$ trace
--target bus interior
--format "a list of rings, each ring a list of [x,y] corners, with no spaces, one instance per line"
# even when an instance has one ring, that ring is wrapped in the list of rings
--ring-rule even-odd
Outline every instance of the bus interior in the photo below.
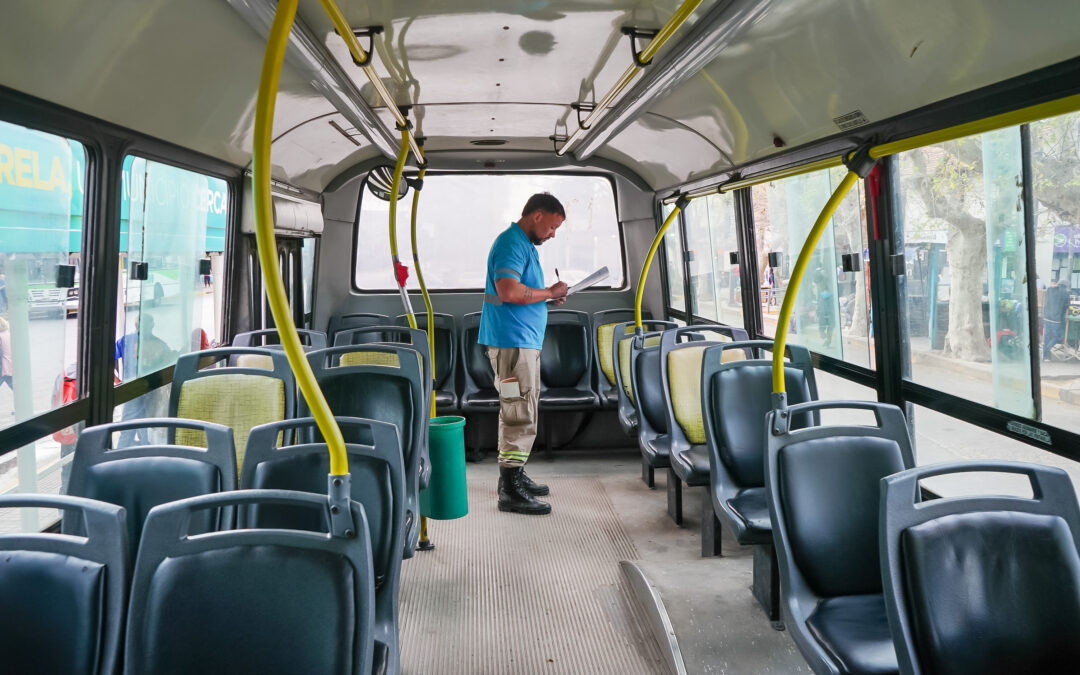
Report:
[[[770,673],[1075,672],[1080,662],[1080,507],[1080,2],[796,0],[373,2],[363,0],[5,0],[0,35],[0,553],[0,671],[55,673]],[[565,224],[537,250],[546,285],[606,275],[548,310],[531,476],[550,487],[551,515],[532,517],[497,510],[500,390],[479,335],[490,247],[535,193],[551,193],[565,206]]]

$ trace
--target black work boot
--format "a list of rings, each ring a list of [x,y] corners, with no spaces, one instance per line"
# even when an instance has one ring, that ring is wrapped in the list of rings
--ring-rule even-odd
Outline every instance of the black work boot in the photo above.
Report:
[[[535,483],[532,479],[526,475],[522,466],[521,476],[522,486],[526,492],[534,496],[544,496],[549,494],[549,489],[547,485],[539,484]],[[500,474],[499,485],[499,492],[503,491],[504,480]]]
[[[550,513],[551,509],[550,504],[539,501],[524,489],[521,478],[523,474],[523,467],[506,467],[500,466],[500,475],[498,497],[498,507],[500,511],[514,512],[533,515],[541,515]]]
[[[521,478],[521,482],[524,489],[530,494],[536,496],[544,496],[549,494],[549,486],[542,484],[538,484],[525,474],[524,469],[522,467]]]

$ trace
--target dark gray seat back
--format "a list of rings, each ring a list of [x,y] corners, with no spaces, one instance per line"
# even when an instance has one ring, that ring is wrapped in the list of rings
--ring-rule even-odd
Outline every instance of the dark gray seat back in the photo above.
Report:
[[[275,328],[236,333],[231,344],[236,347],[258,347],[281,348],[280,332]],[[326,348],[327,344],[327,334],[321,331],[302,329],[297,329],[296,331],[305,350]]]
[[[1080,660],[1080,517],[1076,494],[1069,476],[1061,469],[1015,462],[961,462],[920,467],[882,480],[880,514],[882,535],[880,543],[887,610],[902,673],[1074,673]],[[922,501],[919,481],[936,476],[974,471],[1021,474],[1030,480],[1033,498],[979,495]]]
[[[66,519],[80,521],[85,538],[50,533],[0,534],[0,661],[4,672],[16,673],[112,675],[119,668],[119,648],[124,622],[129,572],[127,531],[123,507],[72,496],[16,494],[0,496],[0,509],[35,508],[61,509]]]
[[[425,405],[424,390],[417,352],[409,345],[379,344],[363,344],[329,348],[308,353],[308,359],[332,412],[337,416],[379,420],[393,424],[398,428],[405,471],[405,539],[404,558],[412,557],[419,537],[419,491],[422,487],[420,476],[422,465],[429,466],[424,455],[426,448],[428,409]],[[370,434],[359,427],[342,428],[346,443],[370,444]],[[339,365],[353,354],[366,358],[370,356],[393,358],[384,365]],[[301,416],[310,415],[305,402],[301,407]],[[314,442],[322,442],[322,438],[316,434]]]
[[[349,417],[336,417],[337,424],[353,439],[365,438],[363,443],[346,443],[352,499],[363,505],[369,527],[375,584],[375,641],[384,647],[376,650],[376,672],[397,672],[399,655],[398,638],[398,604],[405,521],[405,474],[397,428],[390,423]],[[279,446],[276,438],[288,427],[296,438],[315,438],[315,418],[301,418],[254,428],[249,438],[241,487],[245,489],[279,489],[326,494],[330,462],[327,444],[310,442]],[[251,506],[239,514],[239,527],[280,528],[317,531],[324,525],[321,513],[308,508],[298,509],[276,504]]]
[[[617,324],[613,327],[612,344],[612,359],[616,382],[616,391],[618,398],[617,408],[620,425],[627,434],[631,436],[637,433],[637,414],[634,401],[627,393],[627,389],[633,392],[629,344],[624,349],[621,345],[635,336],[635,321],[629,321]],[[676,326],[675,322],[656,320],[642,320],[642,332],[659,332]],[[626,363],[622,362],[622,355],[624,350],[626,354]]]
[[[188,499],[155,507],[147,519],[133,578],[126,636],[125,674],[176,675],[205,672],[225,672],[243,675],[310,672],[368,675],[372,668],[374,607],[373,565],[364,507],[353,501],[348,502],[356,532],[349,538],[328,535],[330,514],[327,496],[276,490],[245,490]],[[325,526],[316,532],[278,529],[244,529],[189,536],[186,528],[194,511],[210,508],[263,506],[271,504],[313,509],[323,514]]]
[[[348,313],[331,317],[327,329],[328,345],[332,346],[336,344],[336,336],[339,331],[348,329],[379,325],[387,325],[391,323],[390,318],[385,314],[356,312],[358,313]],[[371,334],[362,338],[374,342],[382,341],[377,335]]]
[[[127,519],[127,534],[132,558],[137,549],[145,519],[150,509],[161,504],[190,497],[237,489],[237,471],[232,428],[201,421],[170,418],[150,418],[95,426],[85,429],[78,438],[67,491],[69,495],[115,504],[124,508]],[[174,445],[141,445],[119,448],[112,448],[112,434],[135,428],[166,428],[173,436],[178,428],[202,432],[205,436],[205,447]],[[192,534],[232,528],[235,520],[230,510],[217,512],[207,510],[194,515],[189,530]],[[62,532],[84,537],[81,520],[64,517]]]
[[[549,310],[540,362],[540,377],[541,381],[540,402],[541,407],[562,407],[589,408],[597,405],[598,399],[590,384],[592,372],[592,349],[589,337],[590,319],[588,313],[572,310]]]
[[[768,438],[765,486],[780,575],[781,605],[787,630],[814,672],[846,672],[844,665],[861,660],[879,663],[894,663],[883,608],[877,541],[878,484],[883,477],[915,465],[912,445],[903,412],[893,405],[856,401],[816,401],[768,413],[762,431]],[[874,413],[877,426],[834,425],[793,428],[791,420],[800,416],[817,416],[827,409],[866,410]],[[843,608],[872,606],[876,596],[878,625],[880,639],[870,639],[865,611],[845,618]],[[859,653],[843,653],[844,646],[855,645]],[[823,605],[830,611],[814,617]],[[850,603],[836,602],[845,598],[857,601]]]
[[[468,411],[492,411],[498,408],[499,400],[494,383],[494,373],[484,347],[478,341],[481,312],[465,314],[462,320],[460,347],[460,356],[463,374],[463,387],[461,399],[461,409]]]

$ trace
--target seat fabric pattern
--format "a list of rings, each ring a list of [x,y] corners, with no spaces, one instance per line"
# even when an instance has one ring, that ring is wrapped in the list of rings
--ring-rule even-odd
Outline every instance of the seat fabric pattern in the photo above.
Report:
[[[175,416],[220,424],[233,428],[238,467],[243,466],[243,455],[251,428],[258,425],[283,420],[285,416],[285,388],[283,383],[275,378],[246,374],[224,374],[202,377],[184,382],[181,387]],[[197,447],[205,447],[205,435],[201,430],[185,429],[176,430],[175,444]]]
[[[389,352],[382,352],[374,351],[370,352],[360,351],[355,351],[342,354],[340,358],[340,366],[374,365],[398,368],[400,364],[397,354]],[[421,371],[423,367],[421,363]]]
[[[885,603],[882,594],[867,594],[821,599],[806,623],[811,633],[839,667],[842,675],[890,675],[898,672],[898,665],[889,627]]]
[[[694,444],[702,444],[706,442],[701,402],[701,390],[700,386],[702,358],[705,347],[692,346],[672,351],[668,355],[668,373],[671,401],[675,417],[689,441]]]
[[[1080,663],[1080,558],[1068,526],[1061,517],[1017,512],[994,511],[948,515],[909,528],[900,535],[900,553],[913,637],[924,672],[951,675],[982,673],[1074,673]]]
[[[243,354],[236,357],[236,367],[269,370],[273,370],[273,360],[271,356],[256,354]]]
[[[793,557],[807,582],[818,596],[830,596],[882,593],[878,536],[879,480],[904,469],[900,448],[895,441],[877,437],[842,437],[817,439],[792,444],[782,449],[778,457],[780,496],[786,518]]]
[[[632,388],[632,384],[630,368],[631,340],[627,339],[619,342],[619,363],[624,391],[631,402],[634,402],[634,393]],[[642,348],[659,346],[661,338],[661,335],[652,335],[644,338]],[[655,379],[659,382],[660,376],[658,367],[655,371]]]
[[[101,613],[105,581],[105,566],[100,563],[57,553],[34,551],[4,551],[0,559],[0,658],[3,672],[30,672],[48,675],[98,672],[103,630]]]
[[[205,552],[167,559],[156,569],[148,591],[148,611],[139,642],[156,646],[139,652],[136,664],[128,663],[128,672],[176,675],[213,672],[242,674],[269,673],[305,673],[350,674],[352,669],[356,610],[353,606],[353,573],[348,560],[330,551],[302,551],[276,546],[253,546]]]
[[[754,362],[718,372],[712,380],[712,401],[721,414],[714,414],[715,438],[719,439],[719,455],[741,486],[764,486],[765,417],[772,407],[771,397],[772,389],[771,364]],[[811,401],[808,383],[803,372],[795,368],[785,368],[785,384],[789,406]],[[813,418],[808,414],[800,414],[791,420],[791,429],[800,429],[813,426]]]
[[[617,323],[607,323],[597,327],[597,334],[598,356],[600,368],[610,386],[615,384],[615,378],[614,365],[612,355],[612,349],[614,333],[614,329]]]

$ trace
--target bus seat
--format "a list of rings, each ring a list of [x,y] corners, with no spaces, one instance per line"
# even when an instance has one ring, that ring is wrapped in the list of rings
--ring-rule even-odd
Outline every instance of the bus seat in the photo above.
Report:
[[[243,332],[236,334],[232,341],[232,345],[236,347],[256,347],[277,348],[281,347],[279,331],[275,328]],[[327,334],[321,331],[302,329],[297,329],[296,331],[305,350],[326,348],[327,344]]]
[[[437,411],[447,412],[457,409],[458,399],[455,389],[455,378],[457,358],[456,329],[454,317],[449,314],[434,313],[434,340],[435,352],[433,356],[434,368],[433,385],[435,402]],[[420,313],[415,315],[418,327],[426,332],[427,326],[427,313]],[[399,315],[395,320],[400,325],[407,325],[407,315]]]
[[[765,416],[772,408],[772,363],[770,358],[728,361],[725,353],[733,350],[759,357],[773,346],[771,340],[737,342],[713,346],[705,351],[702,369],[702,393],[710,476],[707,504],[703,504],[702,554],[720,554],[720,522],[727,523],[739,544],[754,546],[754,554],[759,563],[755,568],[754,586],[755,594],[773,621],[779,618],[779,579],[764,477],[766,442]],[[800,345],[786,345],[785,388],[789,405],[817,400],[816,382],[809,351]],[[817,412],[792,418],[790,426],[796,430],[818,424]]]
[[[667,419],[660,378],[659,351],[660,333],[642,333],[625,342],[629,347],[631,365],[630,369],[632,389],[640,394],[634,399],[638,444],[642,457],[642,479],[648,487],[653,488],[655,468],[669,468],[669,437],[667,431]]]
[[[723,341],[746,341],[747,335],[743,329],[712,324],[685,326],[663,332],[661,338],[659,354],[661,383],[668,421],[669,447],[669,514],[677,524],[682,522],[681,483],[691,486],[707,485],[710,480],[710,468],[706,443],[701,395],[701,380],[702,354],[705,348],[723,342],[704,339],[706,333],[712,333]],[[702,533],[707,535],[706,522],[703,518]]]
[[[880,508],[882,577],[889,624],[901,673],[917,675],[934,672],[966,673],[1075,673],[1080,655],[1080,509],[1070,477],[1061,469],[1017,462],[979,461],[929,465],[882,479]],[[935,476],[973,471],[1021,474],[1030,480],[1032,498],[979,495],[921,501],[919,481]]]
[[[914,466],[914,455],[906,421],[900,408],[888,404],[854,401],[823,401],[797,404],[784,411],[770,411],[765,419],[768,440],[765,475],[768,506],[779,565],[782,611],[786,628],[814,672],[866,674],[896,673],[897,665],[885,610],[878,551],[880,482],[884,477]],[[808,421],[827,409],[872,411],[877,425],[833,425],[793,428],[792,420]]]
[[[408,345],[419,353],[425,393],[425,407],[429,410],[433,387],[433,381],[431,375],[431,359],[430,348],[425,330],[412,329],[407,326],[374,325],[362,327],[339,330],[335,338],[334,346],[377,344],[383,343]],[[361,365],[366,362],[376,365],[382,359],[386,359],[385,365],[396,367],[393,354],[380,354],[375,352],[355,351],[342,356],[343,361],[342,365]]]
[[[363,506],[368,520],[375,582],[375,611],[374,638],[376,643],[374,672],[397,673],[399,669],[398,603],[404,535],[405,474],[397,428],[389,423],[349,417],[337,417],[338,426],[349,431],[350,438],[364,437],[364,443],[348,443],[345,448],[348,459],[352,499]],[[245,455],[242,489],[279,489],[326,494],[330,464],[327,444],[307,442],[278,447],[276,440],[287,427],[293,438],[312,439],[317,426],[312,417],[263,425],[252,430]],[[312,509],[293,509],[276,505],[257,505],[240,514],[239,527],[295,529],[317,531],[323,526],[321,515]]]
[[[601,405],[605,407],[615,407],[618,401],[613,355],[613,338],[615,325],[634,320],[634,311],[631,307],[598,311],[591,316],[592,327],[591,331],[595,356],[594,361],[594,374],[595,390],[599,397]],[[625,326],[622,331],[626,331]]]
[[[156,505],[195,496],[237,489],[237,470],[232,428],[202,421],[168,418],[150,418],[100,425],[86,429],[79,434],[66,494],[118,505],[125,509],[127,536],[132,558],[137,550],[144,522],[150,509]],[[141,445],[119,448],[112,447],[112,434],[135,428],[167,428],[173,436],[178,429],[188,430],[206,440],[199,446],[171,445]],[[232,512],[200,512],[190,525],[191,534],[232,528],[234,524]],[[61,532],[83,537],[81,520],[64,517]]]
[[[630,368],[630,346],[629,339],[635,334],[634,321],[616,324],[612,330],[612,359],[616,385],[615,389],[618,397],[618,417],[621,427],[628,436],[633,437],[637,432],[637,413],[635,409]],[[661,331],[677,326],[673,322],[654,320],[643,320],[642,327],[644,332],[654,332]]]
[[[405,473],[405,531],[404,558],[413,556],[419,537],[419,517],[418,492],[426,482],[421,482],[422,455],[426,449],[428,411],[424,405],[424,391],[417,353],[411,345],[385,343],[338,346],[312,352],[308,356],[309,362],[334,415],[385,421],[396,426],[400,437]],[[397,357],[399,365],[347,365],[347,354],[379,352]],[[360,428],[342,429],[346,443],[368,444],[371,437]],[[300,416],[309,416],[307,404],[301,401]],[[316,435],[315,440],[321,441],[321,435]]]
[[[589,315],[584,312],[569,310],[550,310],[548,315],[543,347],[540,360],[540,370],[541,388],[539,396],[540,409],[590,409],[597,405],[598,399],[590,384],[592,369],[591,349],[589,337]]]
[[[181,355],[177,360],[171,387],[169,409],[170,417],[205,421],[229,427],[233,430],[238,467],[242,466],[244,449],[249,431],[253,426],[295,417],[296,397],[295,381],[284,351],[250,347],[225,347]],[[170,432],[171,442],[179,445],[204,447],[205,435],[199,430],[177,428]],[[245,355],[257,355],[270,358],[274,368],[270,369],[226,365]],[[214,364],[219,360],[225,360],[226,364]]]
[[[499,397],[494,384],[494,374],[484,346],[478,343],[479,327],[481,312],[465,314],[462,321],[461,346],[461,357],[464,385],[461,398],[461,407],[463,411],[476,412],[497,412],[499,405]]]
[[[276,328],[272,328],[239,333],[233,338],[232,345],[236,347],[262,347],[268,349],[283,350],[280,340],[279,333]],[[230,360],[230,364],[241,367],[273,370],[273,361],[264,355],[250,354],[244,354]],[[297,329],[304,352],[327,347],[326,334],[320,331]]]
[[[0,495],[0,509],[29,508],[61,509],[65,519],[80,520],[84,525],[84,536],[76,537],[45,532],[0,534],[0,654],[3,672],[18,673],[112,675],[117,670],[126,603],[129,552],[123,507],[79,497],[37,494]]]
[[[380,325],[384,326],[392,323],[387,315],[375,313],[348,313],[331,317],[327,328],[328,345],[337,345],[336,339],[337,333],[342,330]],[[382,341],[381,337],[371,334],[357,338],[366,341],[375,342]]]
[[[342,673],[370,675],[373,661],[374,587],[373,560],[364,507],[353,501],[348,502],[356,532],[350,537],[331,537],[326,526],[315,532],[283,529],[242,529],[189,536],[186,526],[194,511],[232,507],[240,511],[270,504],[317,510],[329,524],[329,508],[327,496],[276,490],[246,490],[192,498],[155,507],[149,514],[133,576],[125,650],[125,673],[167,675],[214,672],[244,675],[283,673]]]

